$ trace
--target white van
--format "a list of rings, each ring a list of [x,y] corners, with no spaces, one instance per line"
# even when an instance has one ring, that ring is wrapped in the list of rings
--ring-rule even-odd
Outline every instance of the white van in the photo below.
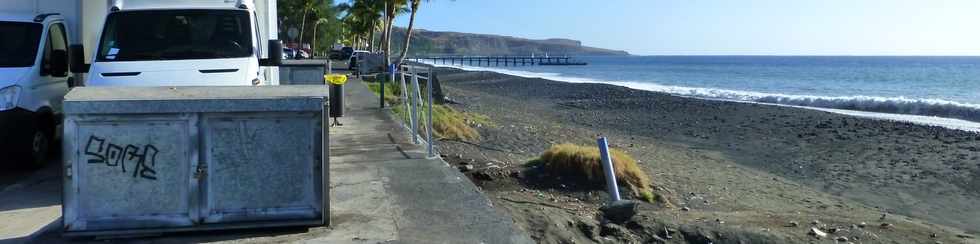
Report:
[[[97,11],[88,11],[99,7],[85,6],[82,15],[86,20],[102,17],[105,21],[97,38],[91,47],[72,48],[73,52],[90,52],[90,67],[80,66],[72,70],[88,73],[85,86],[229,86],[278,85],[278,75],[275,68],[281,61],[282,51],[281,43],[275,38],[277,34],[275,0],[181,0],[169,1],[147,0],[116,0],[112,1],[86,1],[82,4],[106,4],[107,14]]]
[[[69,71],[69,30],[70,26],[60,14],[52,13],[40,13],[36,10],[32,10],[0,13],[0,145],[0,150],[4,156],[0,158],[0,162],[7,163],[29,162],[33,166],[41,166],[47,161],[47,157],[56,136],[56,127],[60,124],[63,98],[74,79]],[[18,4],[5,2],[0,11],[9,11]]]

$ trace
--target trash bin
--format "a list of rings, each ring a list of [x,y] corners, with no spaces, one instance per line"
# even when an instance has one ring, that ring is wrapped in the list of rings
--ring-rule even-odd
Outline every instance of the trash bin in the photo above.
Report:
[[[68,236],[131,234],[255,227],[324,225],[329,223],[328,144],[325,111],[326,86],[290,86],[226,87],[77,87],[65,97],[63,188],[63,229]]]
[[[343,100],[344,88],[343,84],[338,85],[334,84],[330,84],[330,97],[329,95],[330,112],[329,113],[331,118],[343,117],[344,99]]]
[[[341,125],[337,121],[337,117],[343,117],[344,107],[344,86],[347,80],[347,76],[338,74],[339,75],[326,75],[325,78],[329,84],[330,89],[329,100],[330,107],[329,112],[329,116],[334,119],[334,124]]]

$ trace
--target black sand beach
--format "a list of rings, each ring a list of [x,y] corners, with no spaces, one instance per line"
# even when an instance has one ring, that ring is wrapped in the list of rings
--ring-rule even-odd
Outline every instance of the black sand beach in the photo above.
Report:
[[[808,242],[816,239],[807,234],[811,227],[834,231],[823,239],[835,240],[839,237],[856,242],[932,243],[973,243],[980,229],[980,134],[908,123],[861,118],[801,108],[687,98],[602,84],[568,83],[511,76],[489,72],[474,72],[440,67],[438,75],[443,91],[457,109],[489,116],[491,124],[475,124],[483,138],[477,143],[444,140],[438,143],[443,157],[463,170],[494,199],[495,206],[514,215],[515,221],[541,243],[586,242],[644,242],[664,240],[694,242],[704,239],[715,243]],[[608,136],[612,145],[634,155],[652,178],[656,193],[665,196],[674,207],[651,207],[624,224],[603,223],[595,214],[607,197],[600,188],[576,186],[575,181],[534,174],[535,169],[523,166],[553,144],[568,142],[592,146],[597,136]]]

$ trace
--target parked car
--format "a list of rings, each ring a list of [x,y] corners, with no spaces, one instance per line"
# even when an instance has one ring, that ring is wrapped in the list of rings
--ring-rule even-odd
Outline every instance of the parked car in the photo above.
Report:
[[[370,54],[370,52],[369,51],[357,50],[352,53],[347,61],[348,65],[348,70],[354,71],[355,75],[359,75],[358,68],[358,63],[359,55],[366,54]]]
[[[283,48],[283,59],[293,59],[295,58],[297,53],[295,49],[289,48]]]
[[[339,50],[331,50],[329,53],[329,54],[328,58],[332,60],[345,60],[343,51],[338,49]]]
[[[219,0],[171,1],[145,0],[78,1],[86,6],[76,9],[82,12],[80,19],[91,21],[96,28],[83,29],[82,33],[93,38],[73,49],[79,52],[70,56],[81,62],[90,62],[91,66],[80,66],[79,72],[88,74],[85,81],[85,86],[187,86],[278,85],[277,65],[281,59],[282,43],[273,38],[278,31],[275,22],[275,0],[232,1]]]
[[[78,40],[70,36],[77,20],[72,13],[75,7],[74,3],[50,4],[50,0],[36,2],[22,1],[5,1],[0,7],[3,12],[0,16],[0,50],[0,153],[19,163],[30,163],[22,166],[40,167],[47,162],[49,152],[58,148],[54,142],[58,136],[63,98],[76,78],[69,70],[69,52],[70,40]],[[8,162],[5,158],[1,162]]]
[[[307,59],[311,58],[311,56],[306,50],[300,49],[299,50],[298,49],[294,58],[297,59]]]

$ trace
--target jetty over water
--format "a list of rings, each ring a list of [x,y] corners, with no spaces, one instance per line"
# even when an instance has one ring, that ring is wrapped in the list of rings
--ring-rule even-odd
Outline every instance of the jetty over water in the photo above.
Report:
[[[557,65],[561,66],[568,65],[587,65],[587,63],[579,61],[567,56],[553,57],[543,56],[431,56],[429,57],[414,57],[409,59],[418,62],[429,62],[433,64],[439,64],[479,66],[520,66],[543,65]]]

